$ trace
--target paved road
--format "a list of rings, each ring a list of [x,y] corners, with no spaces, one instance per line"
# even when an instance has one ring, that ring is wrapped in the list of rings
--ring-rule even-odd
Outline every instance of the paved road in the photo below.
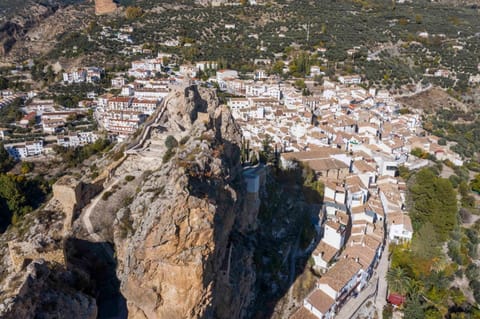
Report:
[[[393,95],[394,98],[400,98],[407,97],[411,97],[426,91],[430,90],[433,86],[432,84],[428,84],[426,87],[422,87],[421,83],[420,81],[417,85],[416,90],[413,92],[402,94],[397,95]]]
[[[389,252],[389,245],[388,240],[378,266],[376,270],[379,280],[378,292],[375,298],[375,306],[377,310],[378,316],[379,319],[382,319],[383,309],[386,304],[387,292],[388,287],[386,279],[386,275],[389,267],[389,262],[388,258]]]
[[[335,317],[345,319],[352,318],[356,313],[359,309],[367,300],[372,298],[376,291],[377,283],[377,277],[373,276],[369,281],[366,287],[360,292],[356,298],[352,298],[345,303]]]
[[[370,279],[367,286],[360,292],[356,298],[352,298],[343,305],[336,317],[339,318],[354,318],[360,308],[369,300],[374,301],[380,319],[382,318],[382,313],[383,307],[386,303],[387,284],[385,279],[389,264],[388,259],[388,242],[387,242],[376,270],[374,271],[374,275]]]

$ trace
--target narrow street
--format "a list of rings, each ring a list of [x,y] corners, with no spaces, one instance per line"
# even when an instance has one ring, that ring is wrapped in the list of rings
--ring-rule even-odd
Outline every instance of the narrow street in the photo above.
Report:
[[[354,318],[354,316],[360,307],[368,300],[374,297],[376,292],[377,282],[378,277],[374,275],[369,281],[366,287],[359,293],[357,297],[353,297],[344,304],[339,311],[336,316],[338,318],[346,319],[350,318]]]
[[[372,277],[365,288],[360,292],[356,298],[351,298],[347,303],[343,305],[339,312],[337,313],[336,317],[344,319],[354,318],[360,308],[369,300],[375,303],[375,307],[377,311],[378,318],[382,319],[382,312],[383,308],[386,304],[387,285],[386,278],[386,274],[388,270],[389,261],[388,260],[388,241],[386,244],[378,265]]]
[[[389,262],[388,258],[389,254],[389,246],[388,239],[381,258],[376,270],[379,280],[378,292],[375,298],[375,307],[377,310],[378,318],[382,319],[382,313],[383,309],[387,302],[386,303],[388,284],[387,286],[386,276],[389,266]]]

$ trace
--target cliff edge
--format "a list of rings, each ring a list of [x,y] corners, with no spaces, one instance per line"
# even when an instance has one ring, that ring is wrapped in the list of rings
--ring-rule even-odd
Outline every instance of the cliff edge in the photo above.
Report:
[[[114,234],[118,265],[117,272],[121,285],[121,290],[127,301],[130,318],[240,318],[245,316],[244,312],[251,300],[255,277],[252,264],[253,252],[242,238],[246,217],[253,212],[245,211],[243,199],[245,191],[243,182],[239,146],[241,135],[227,107],[220,105],[214,91],[190,86],[185,91],[169,101],[165,115],[161,124],[163,133],[174,138],[179,143],[168,151],[170,159],[163,157],[163,166],[147,175],[131,204],[121,209],[117,216]]]

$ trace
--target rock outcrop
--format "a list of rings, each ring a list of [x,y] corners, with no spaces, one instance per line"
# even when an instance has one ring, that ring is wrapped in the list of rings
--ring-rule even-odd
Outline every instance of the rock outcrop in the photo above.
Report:
[[[83,278],[79,276],[80,270],[74,270],[65,253],[64,223],[65,217],[60,203],[53,199],[43,208],[24,217],[14,228],[10,228],[0,238],[0,318],[10,319],[25,318],[67,318],[92,319],[97,317],[97,304],[91,290],[89,295],[84,288],[90,285],[88,275]]]
[[[27,32],[37,23],[41,20],[53,14],[58,10],[58,6],[56,5],[49,6],[36,4],[32,3],[29,9],[29,16],[22,16],[22,13],[19,13],[13,18],[0,24],[0,56],[8,53],[16,42],[24,37]]]
[[[101,15],[110,14],[116,12],[117,9],[117,5],[112,1],[114,0],[95,0],[95,14],[97,15]]]
[[[82,4],[83,0],[66,1],[60,0],[38,1],[26,0],[21,3],[6,16],[0,17],[0,61],[5,62],[17,62],[36,57],[46,53],[53,49],[56,44],[58,35],[65,34],[76,31],[85,27],[93,16],[93,7],[88,4]]]
[[[252,264],[252,250],[245,235],[245,221],[250,213],[244,209],[245,189],[239,157],[240,134],[227,107],[219,104],[214,92],[206,89],[190,87],[169,102],[162,126],[167,129],[167,134],[177,137],[180,143],[173,151],[173,156],[157,171],[153,172],[146,178],[132,203],[119,211],[115,228],[115,245],[118,261],[117,273],[121,284],[121,290],[126,299],[129,310],[129,318],[242,318],[251,299],[255,275]]]
[[[70,289],[68,282],[73,279],[65,277],[63,272],[48,266],[46,262],[40,260],[30,263],[21,279],[21,284],[16,292],[14,299],[4,304],[0,304],[0,310],[1,318],[58,318],[81,319],[93,319],[97,318],[97,306],[94,298],[77,291]]]
[[[255,227],[258,200],[246,186],[240,161],[240,132],[226,106],[220,105],[214,91],[202,88],[190,87],[168,99],[166,110],[157,128],[153,130],[149,146],[162,141],[161,146],[145,155],[161,157],[153,160],[148,159],[149,165],[140,167],[133,154],[118,167],[118,171],[136,175],[132,196],[112,212],[115,260],[107,238],[98,235],[94,241],[82,231],[65,227],[94,194],[97,186],[87,184],[70,176],[61,177],[54,186],[54,196],[43,208],[27,215],[0,237],[0,318],[57,318],[92,319],[105,313],[109,316],[126,317],[135,319],[178,318],[247,318],[255,293],[256,272],[253,261],[255,245],[251,232]]]

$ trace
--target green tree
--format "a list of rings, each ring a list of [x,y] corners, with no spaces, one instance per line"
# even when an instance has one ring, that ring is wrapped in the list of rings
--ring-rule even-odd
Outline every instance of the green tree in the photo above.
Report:
[[[305,52],[301,52],[296,55],[290,63],[289,66],[289,70],[291,74],[295,77],[303,77],[308,73],[310,72],[310,68],[311,64],[309,55]]]
[[[419,158],[425,158],[425,152],[421,149],[417,147],[412,150],[411,149],[411,154]]]
[[[440,242],[445,241],[449,233],[453,230],[457,223],[457,204],[456,193],[448,179],[444,179],[435,175],[430,169],[422,169],[415,175],[415,182],[410,188],[409,196],[412,206],[410,214],[412,218],[413,225],[418,232],[421,226],[428,222],[432,224]]]
[[[259,155],[260,159],[260,162],[265,163],[272,163],[275,161],[275,157],[276,155],[272,146],[273,140],[271,136],[267,134],[263,141],[262,142],[262,150],[261,150]]]
[[[0,174],[0,196],[6,201],[8,208],[11,212],[20,212],[23,206],[25,206],[27,199],[21,187],[21,183],[23,179],[11,174]]]
[[[33,171],[34,167],[34,163],[32,162],[25,162],[25,161],[21,163],[21,173],[25,175]]]
[[[178,143],[174,136],[170,135],[166,138],[165,142],[165,146],[170,150],[178,146]]]
[[[9,81],[8,79],[4,77],[0,77],[0,90],[3,90],[9,88]]]
[[[439,244],[437,238],[434,227],[430,222],[427,222],[421,226],[419,230],[415,233],[411,248],[414,254],[420,257],[425,258],[433,258],[439,254]]]
[[[423,18],[421,14],[416,14],[415,17],[415,21],[417,24],[421,24],[423,20]]]
[[[294,86],[298,89],[302,90],[306,89],[306,85],[304,80],[303,79],[299,79],[295,81]]]
[[[271,73],[279,75],[281,75],[283,74],[283,70],[285,66],[284,62],[279,60],[274,63],[271,69]]]
[[[408,298],[407,301],[404,306],[404,318],[415,319],[424,319],[425,317],[425,312],[424,307],[420,301],[419,298]]]
[[[480,174],[476,174],[474,178],[470,183],[470,187],[472,190],[473,191],[479,194],[480,194]],[[462,194],[463,196],[463,193]]]
[[[409,278],[403,268],[399,267],[394,267],[396,268],[390,268],[387,273],[386,277],[389,287],[390,290],[401,294],[404,295],[406,294],[409,280]]]
[[[4,144],[0,142],[0,173],[4,173],[10,170],[15,165],[14,160],[8,153],[5,149],[4,146]]]

